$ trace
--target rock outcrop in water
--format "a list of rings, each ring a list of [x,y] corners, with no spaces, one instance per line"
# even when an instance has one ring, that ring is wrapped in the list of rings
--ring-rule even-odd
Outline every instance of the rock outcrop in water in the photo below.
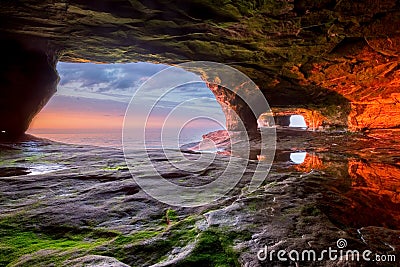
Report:
[[[14,135],[24,131],[32,118],[44,104],[54,90],[54,54],[62,61],[87,62],[122,62],[143,61],[172,64],[192,60],[207,60],[225,63],[241,70],[256,82],[272,107],[283,109],[301,108],[317,112],[323,116],[322,125],[333,125],[357,130],[396,127],[400,125],[399,59],[400,35],[398,28],[400,21],[400,2],[395,0],[345,1],[324,0],[320,1],[301,0],[263,1],[247,1],[237,0],[224,2],[207,0],[177,1],[104,0],[100,1],[53,1],[26,0],[22,1],[2,1],[0,13],[2,43],[16,42],[20,44],[3,50],[10,60],[2,61],[2,81],[6,84],[11,70],[17,82],[1,86],[2,101],[8,104],[2,105],[0,129],[4,129]],[[235,108],[250,127],[257,125],[245,106]],[[29,54],[33,45],[41,53],[26,57],[16,56]],[[13,66],[23,67],[28,77],[17,71]],[[16,90],[21,97],[16,100],[12,95]],[[39,82],[31,77],[44,77]]]

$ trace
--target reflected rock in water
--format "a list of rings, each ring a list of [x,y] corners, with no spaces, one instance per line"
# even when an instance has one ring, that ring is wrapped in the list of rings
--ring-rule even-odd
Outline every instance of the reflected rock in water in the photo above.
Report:
[[[350,160],[348,166],[349,174],[352,180],[352,185],[353,189],[360,190],[367,190],[372,191],[379,195],[383,196],[387,196],[392,202],[396,203],[400,203],[400,168],[392,165],[380,163],[365,163],[360,161]]]
[[[295,166],[295,169],[298,171],[307,173],[312,171],[313,170],[321,170],[325,168],[322,160],[314,153],[306,153],[305,157],[304,158],[302,163],[301,161],[301,164]],[[299,160],[301,155],[293,155],[294,153],[291,154],[291,159]]]
[[[400,196],[399,192],[400,184],[400,169],[394,165],[379,163],[368,163],[361,160],[349,159],[347,164],[348,168],[348,179],[352,184],[348,184],[344,179],[327,182],[331,185],[325,193],[325,212],[332,221],[340,225],[346,225],[347,227],[358,228],[368,226],[375,226],[396,229],[400,226]]]
[[[291,153],[290,156],[291,161],[297,164],[301,164],[305,161],[307,154],[307,152],[293,152],[295,153]]]

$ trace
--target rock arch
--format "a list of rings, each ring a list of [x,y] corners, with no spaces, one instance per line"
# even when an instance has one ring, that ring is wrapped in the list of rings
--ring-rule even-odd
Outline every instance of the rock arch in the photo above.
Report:
[[[324,124],[346,127],[355,131],[371,128],[400,127],[400,34],[397,27],[400,23],[400,2],[395,0],[358,2],[339,1],[334,5],[329,1],[322,1],[316,6],[313,1],[232,1],[228,6],[216,5],[214,1],[139,1],[117,0],[83,1],[79,0],[63,1],[59,0],[23,1],[0,1],[1,42],[8,47],[0,52],[2,58],[7,58],[2,62],[1,87],[0,130],[11,136],[17,136],[26,130],[32,118],[43,106],[55,91],[57,80],[55,61],[130,62],[142,61],[175,64],[193,60],[215,61],[231,65],[249,76],[259,87],[267,99],[271,107],[276,109],[301,108],[318,112],[325,118]],[[239,100],[211,88],[222,101],[237,102],[236,110],[245,120],[247,130],[253,130],[256,124],[256,118],[251,117],[246,107],[241,105]]]

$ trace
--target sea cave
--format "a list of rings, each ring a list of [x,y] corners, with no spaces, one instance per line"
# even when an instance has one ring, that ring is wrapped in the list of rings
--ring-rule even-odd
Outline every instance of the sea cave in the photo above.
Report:
[[[264,248],[287,251],[313,249],[318,253],[330,247],[373,252],[370,260],[385,259],[379,266],[397,266],[400,260],[400,138],[400,2],[396,0],[351,1],[347,0],[189,0],[101,0],[97,1],[65,0],[7,0],[0,3],[1,40],[0,96],[0,266],[300,266],[315,266],[313,259],[287,256],[285,261],[278,255],[263,259]],[[30,134],[31,124],[57,91],[61,79],[56,64],[114,64],[139,62],[179,68],[191,62],[212,62],[225,65],[246,75],[252,82],[236,86],[221,78],[216,64],[212,72],[189,69],[211,92],[225,116],[225,128],[202,134],[198,143],[185,144],[166,154],[160,150],[140,151],[130,158],[126,149],[61,143]],[[162,178],[174,186],[202,188],[208,193],[217,187],[206,188],[220,176],[241,173],[236,187],[207,205],[175,205],[155,199],[151,190],[144,190],[138,178],[156,188],[158,184],[143,159],[148,159]],[[323,266],[359,266],[343,256],[335,260],[324,258],[317,263]],[[238,92],[257,99],[264,98],[268,103],[253,110]],[[255,190],[248,191],[249,181],[256,174],[264,177]],[[272,131],[274,135],[266,146],[259,137]],[[174,190],[161,186],[165,195]],[[376,266],[365,260],[360,266]],[[248,146],[242,146],[243,132]],[[339,247],[339,241],[346,240],[346,246]]]

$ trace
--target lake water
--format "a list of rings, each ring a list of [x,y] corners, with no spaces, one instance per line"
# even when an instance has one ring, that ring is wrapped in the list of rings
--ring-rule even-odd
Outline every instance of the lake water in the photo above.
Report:
[[[32,131],[32,130],[27,133],[38,137],[69,144],[88,145],[103,147],[107,147],[122,148],[122,130],[97,132],[71,132],[67,133],[51,131]],[[146,130],[146,147],[151,149],[162,148],[160,147],[176,149],[185,144],[201,141],[202,139],[202,135],[217,129],[188,129],[184,128],[178,137],[175,131],[164,131],[161,141],[161,134],[159,129],[152,129]],[[125,141],[128,141],[129,146],[134,149],[140,146],[144,143],[142,137],[132,135],[127,137]]]

